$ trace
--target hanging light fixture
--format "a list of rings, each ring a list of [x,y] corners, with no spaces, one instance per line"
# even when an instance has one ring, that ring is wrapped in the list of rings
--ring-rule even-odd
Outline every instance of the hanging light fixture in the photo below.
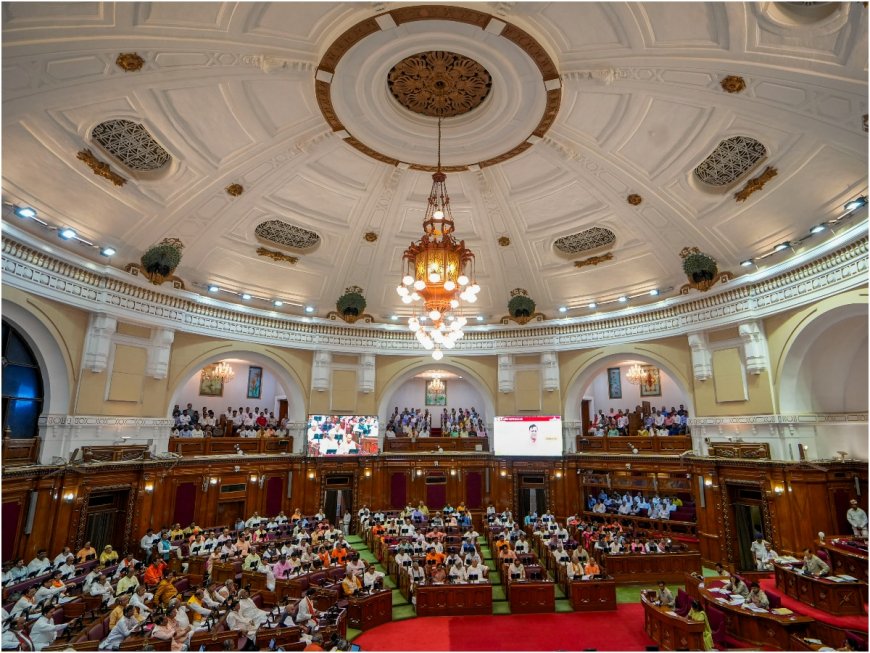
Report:
[[[626,376],[628,382],[634,385],[643,385],[648,388],[654,388],[658,381],[658,371],[655,367],[649,366],[645,369],[636,363],[627,371]]]
[[[215,380],[221,380],[224,385],[234,378],[235,373],[231,366],[226,361],[221,361],[210,370],[207,368],[202,371],[203,376],[206,381]]]
[[[468,321],[459,311],[462,302],[475,303],[481,287],[475,282],[474,267],[474,255],[465,245],[464,241],[457,241],[454,236],[454,222],[445,183],[446,176],[441,169],[441,118],[438,122],[438,162],[423,222],[423,237],[406,248],[403,257],[403,278],[396,290],[404,304],[414,304],[414,315],[408,319],[408,325],[424,348],[432,352],[433,360],[443,359],[443,349],[452,349],[464,334],[462,329]]]
[[[429,385],[431,391],[438,394],[443,393],[445,387],[444,383],[439,376],[434,376],[431,380]]]

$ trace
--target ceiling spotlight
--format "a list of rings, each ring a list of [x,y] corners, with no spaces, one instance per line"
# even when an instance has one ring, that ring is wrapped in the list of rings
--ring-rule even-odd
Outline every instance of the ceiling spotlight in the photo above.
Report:
[[[590,309],[594,309],[597,307],[597,303],[596,302],[592,302],[588,304],[588,308]]]
[[[814,235],[819,233],[823,231],[827,228],[825,224],[814,225],[810,230],[810,234]]]
[[[483,315],[478,315],[476,318],[478,322],[483,322],[485,318]]]
[[[113,256],[116,252],[116,249],[110,246],[108,246],[100,248],[100,253],[102,256],[109,257]]]
[[[76,232],[73,228],[65,227],[58,230],[58,237],[68,240],[76,237]]]
[[[28,219],[36,217],[37,211],[30,207],[24,207],[14,206],[13,210],[16,215],[20,218],[24,219]]]
[[[566,306],[560,306],[558,310],[559,310],[560,313],[566,313],[568,309],[567,308]]]
[[[399,316],[394,314],[392,315],[391,315],[390,319],[394,321],[397,321]]]
[[[274,306],[279,307],[283,305],[283,301],[279,300],[274,300],[273,303]]]
[[[244,300],[250,300],[252,296],[248,293],[242,293],[240,297]]]
[[[618,298],[618,300],[620,303],[624,303],[628,301],[628,297],[624,295]]]
[[[779,244],[774,247],[774,252],[779,252],[789,248],[791,245],[791,243],[787,241],[784,242]]]
[[[861,196],[852,200],[851,200],[844,205],[844,209],[849,212],[853,211],[867,204],[867,196]]]
[[[649,295],[652,296],[658,296],[659,294],[659,290],[657,289],[653,289],[649,291]]]
[[[305,306],[305,312],[311,314],[309,313],[313,313],[315,309],[314,308],[313,306]]]
[[[215,285],[208,285],[207,290],[209,291],[207,292],[215,293],[219,291],[219,287]]]
[[[743,267],[748,267],[754,264],[754,259],[748,259],[740,262],[740,266]]]

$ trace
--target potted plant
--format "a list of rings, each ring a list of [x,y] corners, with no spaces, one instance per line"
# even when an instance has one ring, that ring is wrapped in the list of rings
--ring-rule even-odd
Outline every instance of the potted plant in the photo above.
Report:
[[[363,289],[357,286],[347,287],[345,293],[339,297],[336,306],[339,313],[346,319],[350,318],[349,321],[353,321],[362,314],[366,307],[366,300],[363,294]]]
[[[167,277],[171,276],[179,264],[182,256],[183,243],[179,239],[167,238],[147,250],[141,258],[141,265],[150,281],[156,285],[162,284]]]
[[[696,284],[702,284],[711,282],[715,279],[718,272],[718,267],[716,261],[711,257],[695,248],[691,248],[688,252],[684,249],[683,260],[683,269],[690,281]]]
[[[534,315],[536,304],[528,295],[527,291],[518,288],[511,291],[511,298],[508,304],[509,314],[514,318],[527,319]]]

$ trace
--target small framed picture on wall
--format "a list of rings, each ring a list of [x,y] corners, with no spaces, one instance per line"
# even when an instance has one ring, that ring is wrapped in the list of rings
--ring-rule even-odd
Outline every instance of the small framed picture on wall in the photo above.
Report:
[[[252,399],[257,399],[261,398],[262,387],[262,367],[254,366],[250,366],[249,370],[247,390],[247,398]]]
[[[607,369],[609,399],[622,399],[620,367]]]

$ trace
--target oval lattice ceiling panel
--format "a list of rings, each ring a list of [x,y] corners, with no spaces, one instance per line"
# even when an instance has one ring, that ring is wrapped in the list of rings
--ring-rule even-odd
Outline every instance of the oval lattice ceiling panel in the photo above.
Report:
[[[754,167],[757,162],[765,156],[767,152],[765,146],[753,138],[742,136],[737,136],[722,140],[715,149],[700,165],[695,168],[694,173],[698,180],[712,186],[725,186],[731,184]]]
[[[91,134],[92,138],[114,157],[129,169],[139,171],[152,171],[161,169],[171,161],[171,156],[165,149],[158,144],[143,125],[127,120],[119,119],[106,121],[94,127]]]
[[[275,219],[260,223],[255,229],[255,235],[262,239],[285,247],[302,250],[314,247],[320,243],[320,237],[317,233],[283,221]]]
[[[554,247],[559,251],[565,254],[575,254],[595,249],[612,244],[615,240],[615,234],[611,231],[607,229],[599,227],[594,227],[589,229],[562,237],[558,239],[554,242]]]

